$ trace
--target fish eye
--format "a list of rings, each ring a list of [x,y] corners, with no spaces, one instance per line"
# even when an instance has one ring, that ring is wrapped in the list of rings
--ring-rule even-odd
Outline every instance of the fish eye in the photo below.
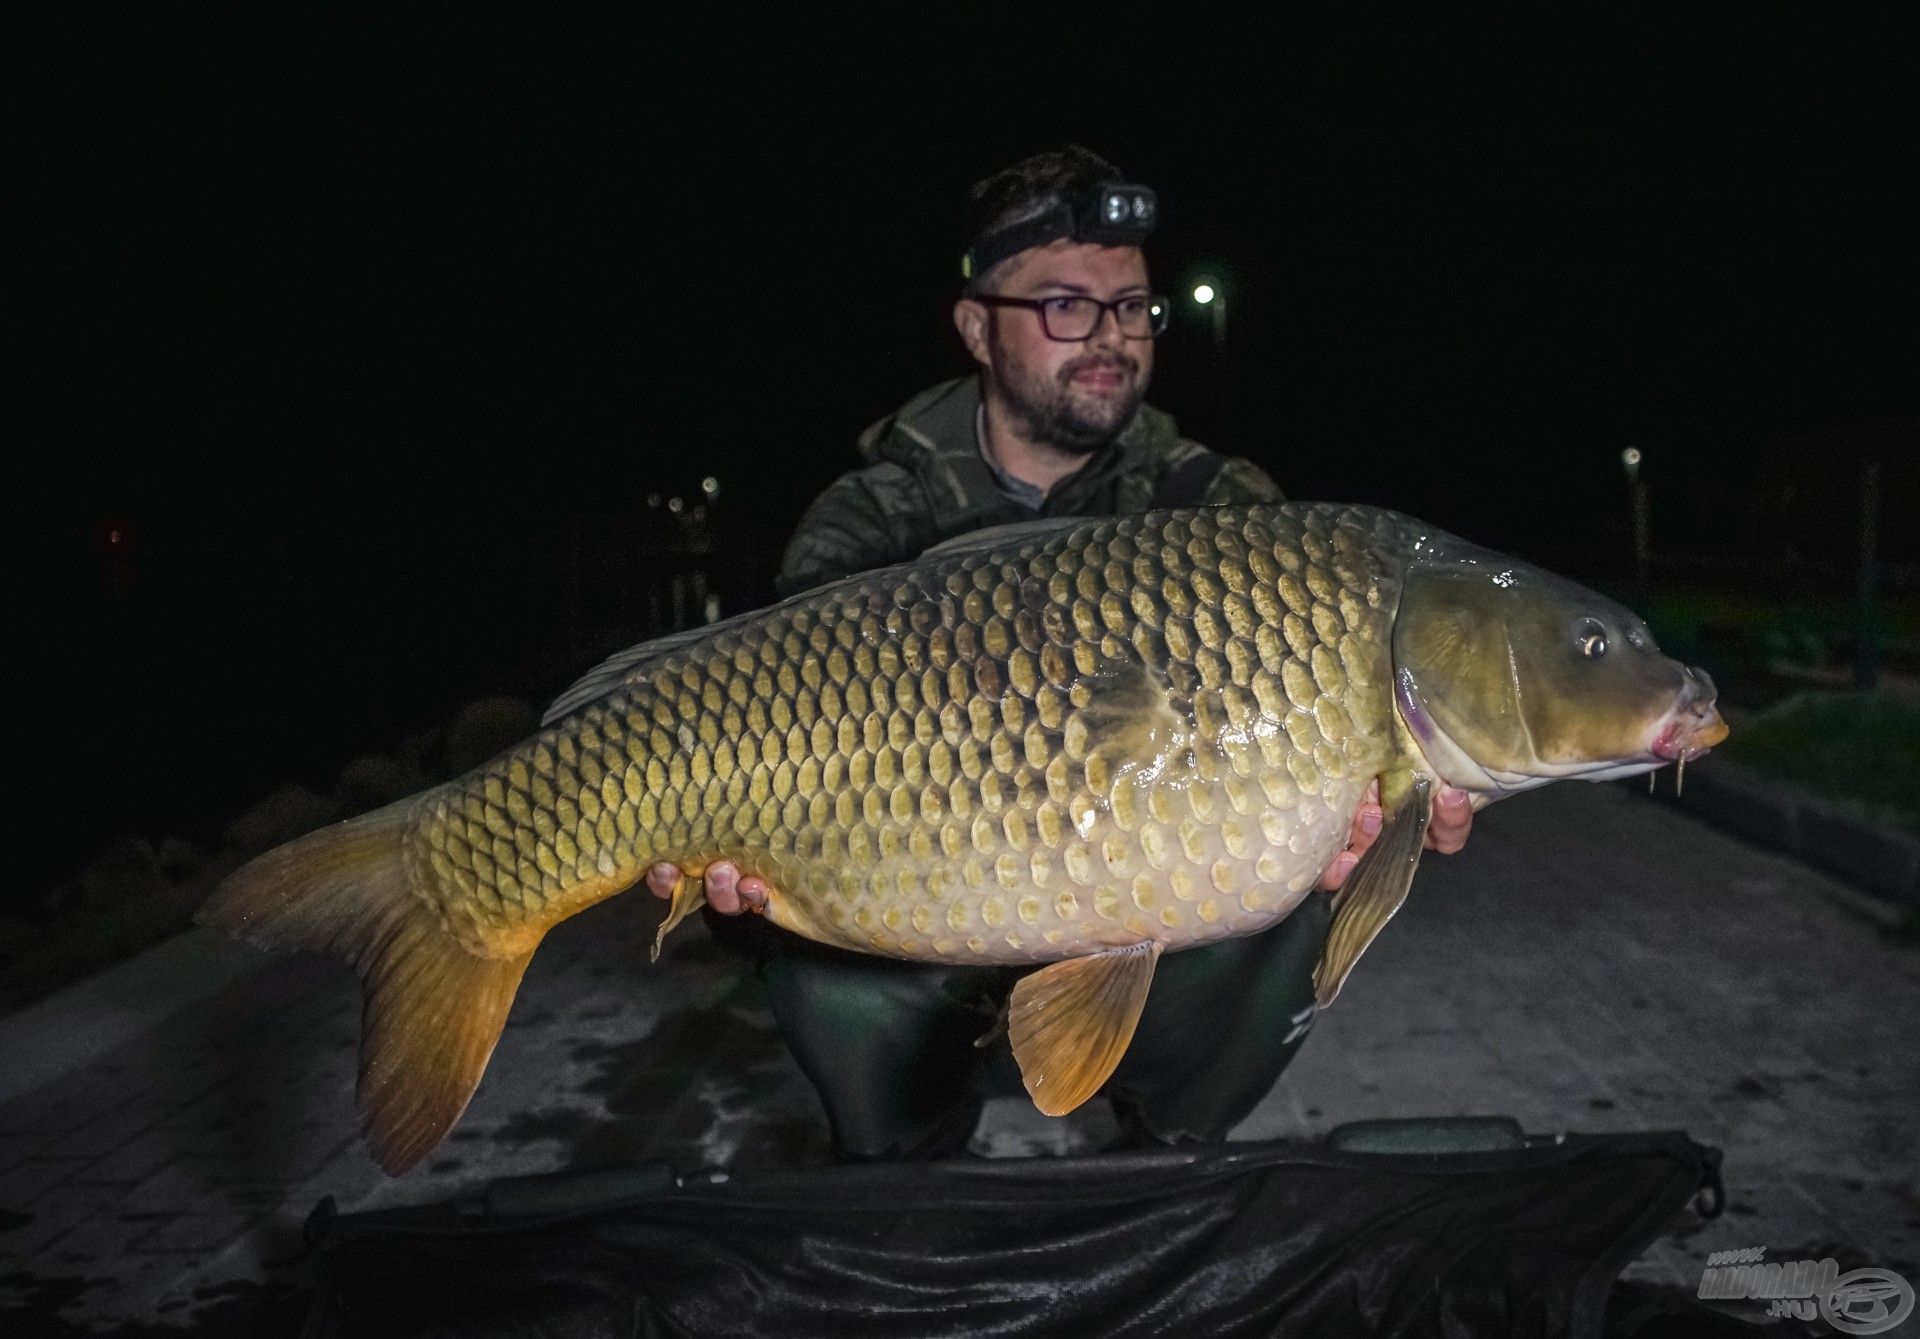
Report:
[[[1595,659],[1604,656],[1607,650],[1607,640],[1603,626],[1596,622],[1589,620],[1581,629],[1577,637],[1577,643],[1583,655]]]

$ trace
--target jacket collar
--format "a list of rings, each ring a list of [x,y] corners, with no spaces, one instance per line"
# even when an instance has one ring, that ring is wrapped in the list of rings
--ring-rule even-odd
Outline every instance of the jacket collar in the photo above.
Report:
[[[1005,496],[980,449],[975,426],[982,402],[978,374],[943,382],[915,396],[893,414],[869,426],[859,437],[859,452],[867,462],[893,461],[921,477],[943,509],[964,510],[981,506],[985,500]],[[1155,443],[1179,439],[1172,416],[1142,403],[1132,422],[1106,447],[1095,453],[1087,464],[1056,486],[1055,493],[1091,485],[1141,460]]]

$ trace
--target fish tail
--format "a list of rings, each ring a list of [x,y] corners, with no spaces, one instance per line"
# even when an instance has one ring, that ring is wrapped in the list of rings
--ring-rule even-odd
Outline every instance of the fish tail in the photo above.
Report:
[[[364,997],[358,1094],[361,1123],[374,1158],[392,1175],[403,1173],[438,1144],[465,1109],[486,1067],[533,949],[512,957],[486,958],[472,952],[447,932],[429,899],[412,886],[403,844],[418,803],[417,797],[313,833],[265,853],[226,878],[195,918],[266,948],[319,950],[345,958],[362,976]]]

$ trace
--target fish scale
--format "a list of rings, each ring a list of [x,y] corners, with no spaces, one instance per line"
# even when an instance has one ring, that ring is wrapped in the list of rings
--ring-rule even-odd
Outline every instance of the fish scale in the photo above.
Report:
[[[501,957],[585,906],[631,885],[658,859],[695,871],[724,858],[771,884],[770,919],[821,942],[888,956],[957,963],[1030,963],[1152,939],[1172,949],[1266,927],[1296,906],[1340,847],[1365,786],[1396,751],[1387,645],[1397,583],[1414,545],[1410,521],[1375,509],[1308,504],[1095,520],[1050,538],[973,547],[839,584],[730,625],[632,669],[620,684],[517,748],[420,802],[405,843],[417,893],[470,952]]]

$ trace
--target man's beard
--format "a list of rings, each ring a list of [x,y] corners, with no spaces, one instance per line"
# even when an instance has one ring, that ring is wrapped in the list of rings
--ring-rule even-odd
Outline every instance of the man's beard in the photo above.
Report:
[[[996,357],[993,370],[1003,396],[1027,440],[1071,454],[1088,455],[1107,445],[1129,425],[1138,411],[1145,391],[1138,362],[1123,355],[1091,354],[1069,361],[1051,378],[1025,367],[1012,365]],[[1092,369],[1113,370],[1125,378],[1125,392],[1113,398],[1076,397],[1073,384],[1074,375]]]

